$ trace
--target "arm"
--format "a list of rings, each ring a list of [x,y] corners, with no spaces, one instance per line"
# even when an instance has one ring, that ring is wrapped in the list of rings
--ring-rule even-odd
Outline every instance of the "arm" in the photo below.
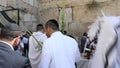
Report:
[[[51,58],[49,46],[50,46],[48,43],[44,42],[42,50],[41,60],[40,63],[39,68],[49,68],[49,66]]]
[[[27,58],[25,64],[24,68],[32,68],[28,59]]]
[[[79,62],[81,59],[79,50],[78,45],[76,42],[77,46],[76,44],[76,51],[75,62],[78,63],[79,63]]]
[[[30,37],[29,40],[29,51],[28,55],[31,62],[31,59],[34,59],[32,57],[34,53],[33,48],[34,50],[35,43],[34,45],[34,41],[32,37]]]

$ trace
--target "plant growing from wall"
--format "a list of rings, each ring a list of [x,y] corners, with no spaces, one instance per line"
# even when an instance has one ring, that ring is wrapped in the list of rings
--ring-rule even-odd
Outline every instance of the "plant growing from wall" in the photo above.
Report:
[[[61,30],[64,35],[65,27],[65,0],[63,2],[63,3],[61,16],[62,22]]]

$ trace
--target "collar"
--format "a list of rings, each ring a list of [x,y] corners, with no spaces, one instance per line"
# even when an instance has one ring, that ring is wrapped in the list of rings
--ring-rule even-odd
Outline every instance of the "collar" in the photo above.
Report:
[[[52,33],[51,37],[54,36],[62,34],[60,31],[55,31],[57,32]]]
[[[10,46],[13,51],[14,51],[14,49],[12,45],[4,41],[0,40],[0,42],[4,43]]]

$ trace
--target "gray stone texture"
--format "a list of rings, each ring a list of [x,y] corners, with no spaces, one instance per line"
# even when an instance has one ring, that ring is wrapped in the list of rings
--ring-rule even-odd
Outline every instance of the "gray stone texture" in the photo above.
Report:
[[[80,37],[79,36],[83,35],[81,34],[88,31],[88,26],[92,24],[96,19],[97,17],[102,16],[101,10],[102,11],[105,13],[106,16],[114,15],[113,16],[117,15],[116,16],[120,15],[120,0],[30,0],[32,1],[26,0],[0,0],[0,10],[11,8],[7,6],[12,6],[12,7],[21,9],[20,16],[20,17],[21,26],[22,28],[24,23],[25,27],[27,27],[31,29],[31,30],[35,30],[35,25],[39,23],[45,24],[49,19],[56,19],[59,23],[61,27],[61,21],[62,7],[64,7],[65,13],[65,31],[66,29],[68,33],[74,36]],[[31,14],[27,16],[29,17],[27,18],[24,17],[26,16],[23,16],[27,14]],[[30,28],[31,27],[33,28]]]

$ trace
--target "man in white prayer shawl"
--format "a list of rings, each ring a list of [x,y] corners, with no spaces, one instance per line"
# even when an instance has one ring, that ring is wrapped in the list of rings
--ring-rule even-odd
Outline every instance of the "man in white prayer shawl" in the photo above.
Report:
[[[38,24],[36,28],[37,32],[33,32],[33,37],[32,35],[29,39],[29,51],[28,55],[29,53],[29,57],[31,64],[32,68],[38,68],[41,58],[41,51],[43,50],[40,49],[38,44],[37,41],[39,42],[42,44],[47,38],[47,37],[44,33],[44,28],[42,24]],[[37,40],[36,42],[35,37]],[[35,38],[33,38],[34,35]]]
[[[117,50],[120,50],[120,37],[119,39],[120,35],[120,17],[111,16],[109,17],[102,17],[96,20],[96,22],[92,24],[88,32],[88,37],[89,35],[90,40],[94,39],[95,36],[99,37],[98,38],[98,42],[96,46],[96,50],[94,55],[92,59],[90,61],[90,66],[87,68],[120,68],[120,51]]]
[[[39,68],[75,68],[75,63],[79,62],[80,60],[81,59],[79,50],[77,42],[72,38],[62,34],[59,30],[59,26],[57,21],[53,19],[52,19],[48,21],[45,26],[46,32],[46,34],[49,38],[44,42],[42,50],[42,54],[40,63]]]

